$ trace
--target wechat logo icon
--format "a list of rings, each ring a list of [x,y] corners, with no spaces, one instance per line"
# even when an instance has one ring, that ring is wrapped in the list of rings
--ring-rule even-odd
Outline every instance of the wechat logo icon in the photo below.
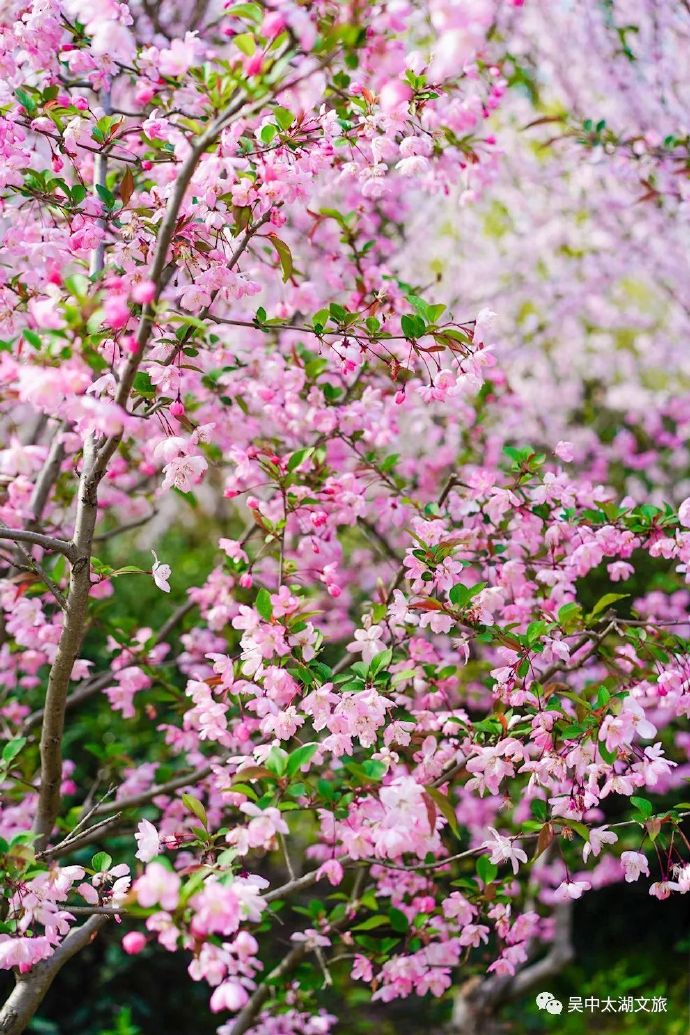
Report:
[[[540,1010],[545,1010],[551,1014],[557,1015],[561,1013],[564,1005],[549,992],[541,992],[536,997],[536,1004]]]

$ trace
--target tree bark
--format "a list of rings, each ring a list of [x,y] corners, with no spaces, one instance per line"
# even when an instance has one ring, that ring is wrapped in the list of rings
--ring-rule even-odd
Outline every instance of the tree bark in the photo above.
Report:
[[[55,977],[64,965],[77,953],[88,945],[107,921],[107,916],[97,915],[92,917],[79,927],[72,929],[55,951],[52,956],[34,966],[27,974],[18,976],[15,987],[0,1011],[0,1035],[21,1035],[48,991]]]

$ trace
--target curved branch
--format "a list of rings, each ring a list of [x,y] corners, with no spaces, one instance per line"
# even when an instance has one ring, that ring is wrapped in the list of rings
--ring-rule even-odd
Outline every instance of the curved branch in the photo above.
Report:
[[[73,928],[50,957],[34,966],[27,974],[18,976],[15,987],[0,1011],[0,1034],[5,1035],[20,1035],[25,1029],[50,987],[57,974],[70,959],[89,944],[109,918],[105,915],[95,915],[78,928]]]
[[[543,958],[522,968],[513,976],[491,976],[483,980],[472,980],[459,990],[454,1000],[452,1020],[447,1030],[448,1035],[478,1035],[487,1030],[487,1022],[504,1003],[526,994],[560,972],[575,957],[572,942],[572,925],[573,903],[569,901],[558,905],[554,910],[554,938],[549,950]]]
[[[9,528],[5,526],[0,526],[0,539],[31,544],[52,552],[63,553],[70,561],[74,556],[72,544],[64,540],[33,531]]]

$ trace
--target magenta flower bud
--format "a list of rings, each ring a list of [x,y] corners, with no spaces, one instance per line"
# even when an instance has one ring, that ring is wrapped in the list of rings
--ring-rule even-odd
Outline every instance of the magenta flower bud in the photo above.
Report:
[[[104,305],[104,319],[107,325],[115,329],[120,329],[124,327],[128,321],[130,315],[130,311],[125,298],[123,296],[115,295],[106,299]]]
[[[283,15],[278,12],[273,12],[266,15],[261,26],[261,34],[271,39],[275,38],[282,32],[286,25]]]
[[[135,302],[141,304],[145,304],[152,301],[155,296],[155,285],[149,280],[145,280],[135,285],[132,291],[132,296]]]
[[[244,66],[247,76],[255,76],[261,73],[263,65],[263,54],[259,51],[258,51],[245,61]]]
[[[138,87],[135,97],[137,103],[144,105],[148,104],[153,97],[155,92],[152,86],[148,84],[143,84]]]
[[[122,941],[122,946],[125,952],[129,955],[135,955],[140,953],[146,946],[146,938],[143,933],[135,931],[127,932]]]

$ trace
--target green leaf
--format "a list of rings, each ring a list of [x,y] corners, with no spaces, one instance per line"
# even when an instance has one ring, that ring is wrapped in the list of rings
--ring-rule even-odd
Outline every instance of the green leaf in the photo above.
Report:
[[[378,673],[386,669],[392,660],[393,653],[391,648],[386,648],[378,654],[371,660],[367,674],[369,678],[374,679]]]
[[[551,823],[558,823],[565,827],[572,829],[585,841],[589,841],[589,828],[584,823],[567,818],[559,817],[552,817]]]
[[[103,202],[107,209],[111,210],[114,206],[116,201],[115,195],[108,189],[100,184],[97,184],[95,189],[97,194]]]
[[[478,595],[488,584],[483,582],[470,587],[468,587],[460,583],[453,586],[449,592],[449,600],[456,606],[462,608],[467,607],[474,596]]]
[[[226,16],[227,15],[248,19],[258,24],[263,20],[263,11],[260,5],[256,3],[239,3],[234,5],[225,11]]]
[[[91,864],[92,869],[97,872],[105,872],[109,870],[113,863],[113,858],[106,852],[102,851],[97,853],[92,857]]]
[[[424,335],[426,331],[426,325],[424,320],[418,315],[412,315],[404,314],[401,319],[401,328],[403,333],[406,337],[414,340]]]
[[[491,734],[499,734],[502,732],[503,728],[499,720],[491,718],[482,720],[472,723],[472,728],[480,732]]]
[[[383,776],[387,770],[386,764],[378,760],[369,759],[360,764],[354,761],[345,763],[345,767],[355,778],[359,783],[366,784],[379,781]]]
[[[133,390],[138,394],[144,397],[155,397],[155,388],[148,373],[141,371],[136,373],[133,383]]]
[[[443,794],[436,788],[430,785],[426,785],[425,790],[440,812],[447,821],[454,835],[459,838],[460,833],[454,808],[448,797]]]
[[[292,454],[287,465],[287,471],[292,472],[298,468],[302,462],[314,453],[315,447],[312,446],[301,449]]]
[[[274,234],[269,234],[268,237],[277,253],[282,271],[283,278],[283,282],[287,282],[292,275],[294,267],[292,254],[288,245]]]
[[[233,793],[240,793],[244,795],[254,802],[257,800],[257,794],[248,784],[236,783],[232,783],[232,789]]]
[[[398,933],[404,934],[408,931],[409,923],[405,914],[399,909],[395,907],[391,907],[388,912],[388,915],[391,927]]]
[[[570,740],[578,738],[584,734],[587,730],[587,726],[584,724],[577,724],[573,723],[566,726],[560,730],[561,735],[565,740]]]
[[[265,767],[279,777],[286,775],[288,760],[288,755],[286,751],[279,747],[273,746],[265,760]]]
[[[558,612],[558,620],[559,624],[569,631],[576,626],[581,617],[582,609],[580,605],[574,602],[562,606]]]
[[[260,140],[266,145],[270,145],[274,138],[276,137],[278,130],[276,126],[270,123],[262,127],[260,134]]]
[[[258,593],[255,602],[256,609],[261,616],[265,621],[269,621],[272,616],[272,606],[270,594],[263,586]]]
[[[232,41],[237,48],[244,54],[249,57],[253,56],[256,50],[256,41],[253,33],[247,32],[233,36]]]
[[[319,747],[319,743],[310,743],[301,746],[291,752],[287,764],[287,776],[292,777],[299,771],[301,767],[309,762],[317,751]]]
[[[369,779],[375,781],[381,780],[387,771],[387,764],[381,760],[373,759],[367,759],[361,763],[361,768]]]
[[[191,794],[182,793],[182,801],[185,807],[198,818],[205,829],[208,829],[208,822],[206,810],[200,800]]]
[[[592,610],[589,616],[591,618],[604,611],[612,604],[618,601],[626,598],[630,596],[630,594],[608,593],[601,597]]]
[[[598,743],[598,749],[601,756],[606,763],[610,765],[616,761],[617,757],[617,753],[614,751],[609,751],[604,742],[600,740]]]
[[[284,107],[279,106],[274,108],[272,113],[275,118],[277,123],[281,130],[286,131],[291,126],[294,121],[294,117],[293,113]]]
[[[635,796],[631,796],[630,801],[642,815],[646,819],[650,817],[653,811],[653,806],[651,802],[644,798]]]
[[[547,623],[541,620],[532,622],[528,626],[525,634],[527,641],[531,646],[541,639],[547,629]]]
[[[86,197],[88,192],[83,184],[75,184],[70,191],[70,197],[73,205],[78,206]]]
[[[486,884],[491,883],[496,877],[498,873],[498,868],[496,864],[492,863],[488,856],[481,856],[477,859],[476,868],[479,878]]]
[[[389,925],[390,921],[388,916],[376,915],[366,919],[352,928],[355,931],[366,931]]]
[[[330,316],[329,310],[323,309],[317,312],[312,318],[312,326],[317,329],[323,330]]]
[[[32,114],[36,109],[36,103],[29,93],[22,88],[18,88],[15,92],[15,96],[17,100],[26,110],[28,114]]]
[[[42,345],[41,339],[39,335],[33,331],[27,328],[22,328],[22,334],[25,340],[36,349],[40,349]]]
[[[9,765],[19,754],[27,742],[27,737],[17,737],[6,743],[2,752],[2,761],[5,765]]]

